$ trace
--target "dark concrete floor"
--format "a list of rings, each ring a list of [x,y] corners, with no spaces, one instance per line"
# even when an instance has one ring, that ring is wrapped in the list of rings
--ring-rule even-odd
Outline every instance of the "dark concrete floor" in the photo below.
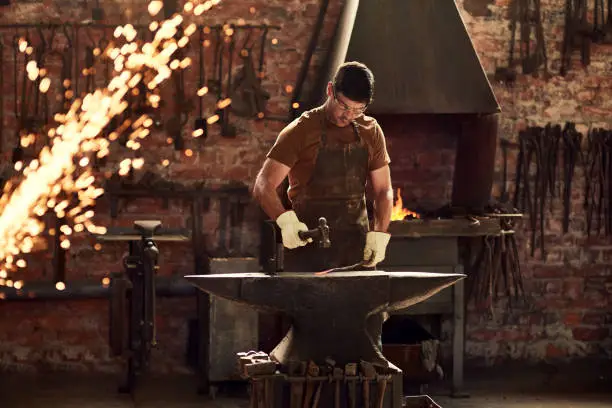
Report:
[[[444,408],[516,408],[520,407],[535,408],[595,408],[612,407],[612,361],[587,361],[565,365],[540,364],[535,366],[526,366],[522,364],[506,365],[501,367],[467,370],[466,375],[465,390],[469,398],[450,398],[444,387],[432,386],[426,392],[432,396],[438,404]]]
[[[52,373],[33,376],[21,374],[0,373],[0,408],[213,408],[247,408],[248,404],[243,387],[234,388],[229,394],[222,390],[214,401],[207,396],[198,395],[194,376],[145,378],[133,396],[116,394],[116,380],[114,376],[103,375]],[[537,408],[595,408],[612,407],[612,362],[608,362],[609,368],[604,365],[596,366],[590,364],[580,367],[561,367],[543,365],[527,368],[523,366],[475,370],[466,373],[465,391],[469,394],[469,398],[450,398],[443,383],[424,389],[442,408],[516,408],[520,407]]]

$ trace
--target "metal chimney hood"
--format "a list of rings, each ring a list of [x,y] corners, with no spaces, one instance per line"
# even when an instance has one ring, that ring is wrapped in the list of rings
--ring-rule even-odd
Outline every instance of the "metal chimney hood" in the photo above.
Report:
[[[363,62],[371,68],[376,78],[374,101],[368,109],[373,114],[487,114],[500,112],[500,108],[487,77],[482,67],[454,0],[360,0],[345,60]]]

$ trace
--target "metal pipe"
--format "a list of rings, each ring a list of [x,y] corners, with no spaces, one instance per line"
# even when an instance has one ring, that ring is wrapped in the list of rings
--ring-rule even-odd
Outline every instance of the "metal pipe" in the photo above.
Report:
[[[321,70],[321,74],[316,83],[310,102],[309,106],[317,106],[324,102],[326,98],[326,86],[327,82],[332,80],[335,73],[339,66],[345,61],[359,5],[359,0],[346,0],[341,14],[339,18],[338,24],[332,40],[332,45],[327,56],[326,61]]]
[[[293,107],[294,103],[300,102],[303,87],[311,64],[312,56],[313,55],[317,44],[319,40],[319,36],[322,31],[322,29],[329,4],[329,0],[321,0],[318,16],[307,48],[304,60],[301,67],[290,104],[290,110],[292,113],[292,119],[295,119],[299,114],[301,112],[311,107],[301,106],[297,109]]]
[[[100,299],[109,298],[110,290],[109,285],[105,285],[99,281],[84,280],[82,281],[65,282],[65,289],[61,290],[57,289],[54,282],[36,282],[26,283],[23,288],[18,290],[14,288],[4,287],[0,287],[0,298],[7,300],[64,300],[87,299]],[[198,290],[187,281],[182,278],[178,278],[156,277],[156,295],[164,297],[178,297],[195,296]]]

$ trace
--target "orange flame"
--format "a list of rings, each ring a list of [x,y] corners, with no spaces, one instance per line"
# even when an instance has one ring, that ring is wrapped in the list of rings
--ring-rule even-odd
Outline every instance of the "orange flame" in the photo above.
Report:
[[[403,220],[407,216],[411,215],[415,218],[420,218],[417,213],[403,208],[403,202],[401,196],[401,191],[398,187],[397,192],[397,200],[394,205],[392,209],[391,217],[391,221]]]

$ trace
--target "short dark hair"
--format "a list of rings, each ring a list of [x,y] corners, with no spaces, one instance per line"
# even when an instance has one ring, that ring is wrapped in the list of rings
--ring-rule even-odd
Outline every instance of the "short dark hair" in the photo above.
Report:
[[[372,101],[374,90],[374,76],[370,69],[363,63],[353,61],[341,64],[336,73],[333,80],[333,86],[336,93],[340,92],[349,99],[356,102],[360,102],[368,104]]]

